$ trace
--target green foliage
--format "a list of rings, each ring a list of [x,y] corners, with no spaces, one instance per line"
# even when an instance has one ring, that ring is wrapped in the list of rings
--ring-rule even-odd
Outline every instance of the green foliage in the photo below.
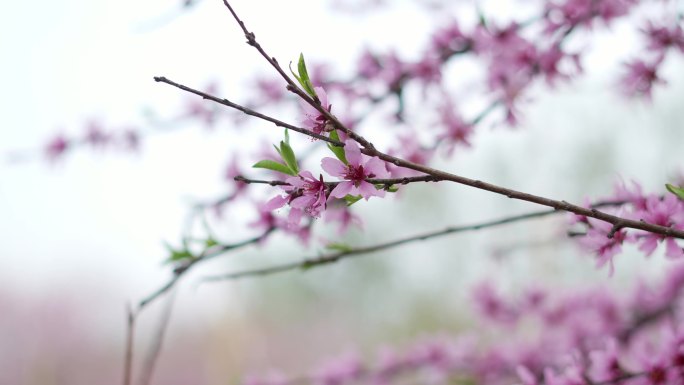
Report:
[[[165,261],[165,263],[174,263],[186,260],[191,260],[197,258],[189,250],[186,243],[183,245],[184,247],[180,249],[174,249],[170,244],[166,243],[166,247],[170,254],[169,256]]]
[[[326,249],[334,251],[343,252],[349,252],[353,250],[353,247],[347,244],[337,242],[333,242],[326,245]]]
[[[288,167],[293,173],[292,175],[297,175],[299,171],[297,161],[293,150],[289,144],[285,141],[280,141],[280,150],[279,152],[282,158],[285,162]]]
[[[336,146],[330,143],[327,144],[328,147],[339,160],[345,164],[348,164],[345,153],[343,148],[341,147]],[[339,135],[335,129],[330,132],[329,138],[338,141],[340,141]]]
[[[292,171],[288,165],[278,162],[271,160],[262,160],[251,166],[254,168],[261,168],[270,170],[294,176],[297,174]]]
[[[666,184],[666,186],[667,190],[678,197],[679,199],[684,200],[684,188],[675,186],[670,184]]]
[[[362,199],[362,196],[360,195],[354,196],[350,195],[346,195],[344,198],[347,204],[347,206],[350,206]]]
[[[293,75],[297,80],[304,90],[313,98],[317,100],[318,98],[315,91],[310,79],[306,66],[304,58],[301,52],[300,55],[297,67],[298,71],[298,75],[293,72],[290,65],[290,70]]]

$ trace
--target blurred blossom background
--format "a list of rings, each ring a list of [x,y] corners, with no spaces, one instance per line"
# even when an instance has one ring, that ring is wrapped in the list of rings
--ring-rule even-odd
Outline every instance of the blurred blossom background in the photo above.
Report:
[[[219,120],[213,127],[176,119],[196,99],[152,80],[161,75],[199,89],[217,82],[218,94],[239,102],[250,97],[254,78],[277,76],[249,45],[220,1],[204,0],[189,8],[168,0],[139,1],[65,0],[50,2],[13,2],[0,17],[0,48],[3,53],[0,137],[0,384],[117,384],[122,378],[127,304],[134,304],[166,282],[172,272],[162,264],[168,253],[165,242],[178,246],[192,203],[216,198],[233,188],[224,173],[235,152],[260,148],[264,137],[275,144],[282,130],[251,120],[237,127],[230,119]],[[297,376],[330,358],[349,353],[375,358],[383,348],[404,346],[434,335],[444,338],[477,330],[471,288],[486,280],[512,296],[530,287],[553,287],[560,291],[600,285],[618,293],[636,282],[661,278],[669,264],[660,254],[647,261],[631,249],[616,260],[616,275],[595,269],[595,261],[564,237],[568,216],[562,215],[412,244],[312,270],[232,282],[199,284],[200,277],[313,256],[323,248],[315,240],[308,249],[283,236],[210,262],[185,277],[173,295],[172,315],[153,384],[234,384],[246,374],[276,369]],[[647,191],[659,191],[680,173],[684,115],[684,72],[681,57],[669,58],[661,71],[668,84],[655,90],[652,102],[624,99],[616,87],[626,58],[639,52],[640,42],[632,22],[643,16],[636,14],[588,36],[576,36],[570,43],[587,52],[583,62],[585,74],[570,82],[536,87],[523,105],[520,126],[514,129],[487,124],[476,132],[471,149],[458,149],[452,159],[437,164],[456,173],[545,196],[581,203],[584,197],[608,195],[618,178],[639,180]],[[394,47],[402,56],[415,57],[436,26],[457,18],[467,25],[478,18],[472,1],[430,8],[418,1],[399,1],[361,13],[340,8],[343,2],[235,1],[234,6],[268,52],[285,64],[304,53],[310,62],[329,62],[331,73],[351,74],[364,47]],[[365,245],[453,225],[469,224],[535,210],[534,206],[461,186],[429,184],[409,186],[397,197],[356,205],[365,225],[344,235],[345,243]],[[143,133],[137,149],[124,140],[115,149],[77,148],[58,159],[48,159],[44,148],[58,135],[80,135],[95,124],[121,131],[134,127]],[[216,223],[216,235],[232,242],[255,233],[243,224],[254,219],[249,207],[230,207]],[[136,370],[153,337],[166,300],[161,300],[141,315],[136,333]],[[502,20],[521,17],[540,7],[538,1],[492,2],[479,4],[486,15]],[[446,75],[461,88],[455,92],[465,98],[480,68],[467,62]],[[288,121],[297,121],[295,106],[278,112]],[[387,126],[381,111],[371,122]],[[309,139],[292,138],[303,149]],[[245,169],[259,159],[244,158]],[[333,228],[324,235],[335,240]],[[274,192],[263,187],[263,198]]]

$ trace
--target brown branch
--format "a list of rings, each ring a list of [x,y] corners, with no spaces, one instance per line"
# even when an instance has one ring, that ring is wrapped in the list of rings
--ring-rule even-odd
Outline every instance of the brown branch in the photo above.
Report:
[[[299,269],[307,269],[336,262],[342,259],[371,253],[400,246],[411,242],[427,240],[440,237],[451,234],[478,230],[530,219],[543,217],[559,213],[561,211],[555,210],[544,210],[508,217],[472,225],[456,226],[448,227],[442,230],[420,234],[380,244],[356,248],[351,248],[342,251],[306,258],[300,261],[291,262],[262,268],[243,271],[222,275],[205,277],[201,281],[206,282],[228,280],[233,280],[246,277],[269,275]],[[612,206],[624,204],[624,202],[601,202],[591,207],[599,207]]]
[[[521,200],[584,216],[601,220],[622,228],[632,228],[670,237],[684,239],[684,231],[669,227],[648,223],[643,220],[634,220],[623,218],[600,211],[594,208],[587,208],[569,203],[563,200],[557,200],[515,190],[485,182],[468,178],[408,161],[375,150],[361,149],[364,154],[374,156],[400,167],[408,168],[434,177],[502,195],[512,199]]]
[[[199,90],[188,87],[170,80],[162,76],[154,77],[154,81],[168,84],[187,92],[195,94],[202,97],[203,99],[210,100],[237,110],[242,112],[248,115],[256,117],[274,124],[279,127],[287,128],[292,130],[317,139],[325,141],[343,148],[344,144],[329,138],[323,135],[317,134],[307,129],[298,127],[263,114],[251,109],[232,102],[224,98],[220,98]]]
[[[634,220],[623,218],[596,210],[590,209],[561,200],[557,200],[519,191],[482,181],[469,178],[408,161],[382,152],[372,147],[361,148],[362,153],[372,157],[377,157],[396,166],[414,170],[441,180],[449,181],[502,195],[512,199],[521,200],[584,216],[601,220],[622,228],[631,228],[646,231],[668,237],[684,239],[684,231],[669,227],[648,223],[642,220]],[[230,102],[170,81],[164,78],[155,78],[155,79],[175,86],[183,90],[201,95],[206,95],[206,98],[233,108],[249,111],[249,114],[274,123],[280,126],[290,128],[297,132],[329,142],[342,147],[342,143],[311,132],[302,128],[296,127]]]
[[[388,186],[397,185],[404,185],[417,182],[437,182],[441,179],[429,176],[406,177],[400,178],[374,179],[375,178],[366,179],[366,182],[373,184],[379,184]],[[251,184],[266,184],[272,186],[289,186],[290,184],[284,181],[272,180],[261,180],[251,179],[241,176],[236,176],[233,180],[240,182]],[[328,186],[335,186],[343,182],[339,181],[335,181],[331,182],[324,182]]]
[[[298,86],[293,80],[283,69],[277,61],[275,57],[270,56],[257,41],[254,33],[249,31],[246,27],[245,23],[241,20],[230,4],[227,0],[223,0],[223,2],[230,12],[235,20],[239,25],[243,32],[248,44],[256,49],[266,60],[280,75],[286,81],[288,90],[294,93],[317,110],[331,122],[336,128],[341,130],[364,147],[368,149],[374,149],[373,145],[363,137],[348,128],[326,109],[326,106],[322,106],[317,98],[314,99]]]

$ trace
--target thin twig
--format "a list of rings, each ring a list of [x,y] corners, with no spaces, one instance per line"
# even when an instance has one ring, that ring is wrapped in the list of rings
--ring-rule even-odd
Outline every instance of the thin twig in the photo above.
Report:
[[[168,84],[187,92],[195,94],[202,97],[203,99],[210,100],[237,110],[249,115],[253,116],[272,123],[280,127],[287,128],[311,137],[322,140],[341,147],[345,145],[344,144],[329,138],[323,135],[317,134],[307,129],[298,127],[274,118],[260,113],[254,110],[232,102],[224,98],[220,98],[202,91],[185,86],[168,79],[162,76],[153,77],[155,81]]]
[[[151,381],[157,361],[161,351],[162,346],[171,315],[174,301],[176,295],[170,295],[167,300],[166,305],[160,317],[156,334],[146,357],[138,383],[140,385],[149,385]]]
[[[134,345],[134,334],[136,314],[131,307],[129,303],[126,310],[127,314],[126,344],[125,349],[124,364],[123,385],[131,385],[132,373],[132,369]]]
[[[408,177],[379,179],[371,178],[364,180],[372,184],[377,184],[389,186],[396,185],[404,185],[417,182],[437,182],[441,179],[428,175],[426,176]],[[236,176],[233,180],[240,182],[251,184],[266,184],[272,186],[289,186],[290,184],[284,181],[272,180],[264,180],[250,179],[243,176]],[[342,181],[335,181],[331,182],[325,182],[326,185],[330,187],[338,185]]]
[[[209,249],[196,258],[190,260],[184,265],[177,267],[172,278],[168,282],[140,301],[138,308],[139,312],[155,300],[175,286],[178,281],[193,267],[198,264],[221,255],[229,251],[235,250],[253,244],[257,243],[262,240],[274,231],[274,228],[270,228],[260,235],[243,241],[231,244],[218,245]]]
[[[508,217],[472,225],[458,226],[453,226],[437,231],[420,234],[384,243],[363,247],[355,248],[351,248],[337,252],[306,258],[300,261],[291,262],[267,267],[202,278],[202,282],[206,282],[228,280],[233,280],[246,277],[269,275],[299,269],[307,269],[321,265],[330,264],[349,257],[362,255],[372,253],[378,251],[397,247],[408,243],[436,238],[451,234],[477,230],[535,218],[538,218],[559,213],[559,210],[544,210]],[[591,207],[599,207],[612,206],[624,204],[624,202],[601,202]]]
[[[326,106],[322,106],[319,100],[315,99],[310,96],[303,90],[294,81],[284,70],[277,61],[275,57],[270,56],[256,40],[255,34],[247,29],[245,24],[240,18],[227,0],[223,0],[224,5],[226,6],[242,30],[246,39],[248,44],[256,49],[265,59],[280,75],[287,82],[287,89],[294,93],[307,103],[317,110],[338,129],[342,130],[346,134],[361,145],[361,146],[370,150],[374,149],[374,146],[362,136],[348,128],[343,124],[333,115],[327,110]]]
[[[396,157],[382,152],[372,147],[361,148],[362,153],[372,157],[377,157],[396,166],[414,170],[441,180],[449,181],[502,195],[512,199],[525,201],[580,215],[597,219],[610,223],[620,228],[631,228],[646,231],[668,237],[684,239],[684,230],[679,230],[674,228],[657,225],[640,220],[635,220],[623,218],[593,209],[589,209],[563,200],[558,200],[523,192],[479,180],[469,178],[433,168]],[[341,143],[301,128],[284,123],[274,118],[249,110],[252,115],[271,122],[279,122],[274,124],[292,129],[297,132],[341,146]],[[245,109],[244,107],[173,82],[165,78],[154,78],[160,81],[173,85],[183,90],[201,95],[206,95],[206,98],[227,106],[241,110]]]

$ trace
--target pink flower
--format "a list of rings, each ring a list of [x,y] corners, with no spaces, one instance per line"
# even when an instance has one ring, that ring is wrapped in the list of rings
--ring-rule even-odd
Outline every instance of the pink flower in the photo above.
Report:
[[[317,180],[309,171],[302,171],[298,176],[285,179],[292,187],[285,187],[290,193],[292,198],[289,203],[292,209],[302,210],[313,217],[319,217],[322,209],[326,208],[326,197],[327,187],[321,174]]]
[[[473,126],[462,118],[454,104],[447,98],[445,103],[439,108],[440,118],[440,122],[443,127],[445,132],[441,133],[437,138],[445,141],[447,145],[447,151],[450,156],[456,145],[463,145],[467,147],[471,147],[470,138],[473,133]]]
[[[87,124],[87,132],[85,137],[85,141],[89,144],[95,147],[101,147],[105,145],[110,141],[110,137],[105,131],[102,126],[100,122],[96,121],[92,121]]]
[[[397,138],[399,142],[397,146],[390,149],[389,153],[391,154],[418,164],[427,164],[434,153],[434,149],[423,147],[417,139],[417,133],[413,132],[414,133],[403,134],[399,134]],[[400,178],[418,175],[421,174],[414,170],[398,166],[388,163],[387,165],[392,178]]]
[[[621,181],[616,182],[614,188],[614,199],[618,201],[625,201],[631,203],[635,209],[640,210],[646,210],[646,200],[647,200],[642,187],[639,183],[635,181],[631,181],[631,185],[632,189],[627,186],[624,180],[619,180]]]
[[[129,127],[124,130],[122,134],[122,139],[123,145],[125,149],[131,151],[135,151],[139,149],[140,145],[140,135],[138,129],[134,127]]]
[[[447,57],[453,53],[469,49],[471,42],[470,38],[463,33],[457,22],[453,21],[450,25],[435,32],[432,37],[431,48],[442,58]]]
[[[226,169],[225,176],[226,181],[231,184],[235,184],[235,190],[231,199],[243,194],[246,190],[249,184],[242,182],[236,181],[235,177],[239,176],[244,175],[244,172],[240,169],[240,165],[238,155],[234,154],[231,160]]]
[[[675,25],[670,27],[664,26],[658,26],[650,20],[642,31],[647,37],[649,41],[647,48],[655,51],[661,53],[671,47],[675,47],[684,53],[684,31],[680,25]]]
[[[642,96],[650,99],[652,95],[652,89],[655,84],[665,84],[664,80],[658,76],[657,72],[662,60],[662,55],[658,60],[648,63],[641,59],[636,59],[626,64],[627,68],[627,72],[623,77],[621,81],[621,85],[624,93],[629,97]]]
[[[360,196],[367,200],[372,196],[384,197],[386,191],[377,189],[374,185],[365,180],[369,178],[385,178],[389,175],[386,169],[383,161],[375,157],[365,160],[364,159],[357,144],[351,140],[347,140],[344,147],[346,158],[349,164],[345,164],[338,160],[333,158],[327,157],[322,160],[321,166],[328,174],[345,179],[346,181],[340,183],[331,191],[330,196],[338,198],[343,198],[347,195]]]
[[[358,60],[357,65],[357,71],[361,76],[365,78],[370,79],[374,78],[379,75],[382,70],[379,60],[370,50],[365,49]]]
[[[678,198],[670,193],[662,198],[658,196],[654,195],[648,197],[646,203],[646,208],[641,214],[641,219],[649,223],[671,228],[684,229],[684,204]],[[676,242],[674,238],[652,233],[645,233],[639,237],[640,244],[639,249],[649,256],[654,252],[660,242],[666,242],[666,256],[674,258],[684,256],[684,250]]]
[[[621,245],[628,237],[626,231],[622,229],[615,232],[611,239],[608,236],[614,226],[610,223],[592,218],[587,218],[589,227],[585,236],[580,239],[580,244],[588,250],[596,254],[597,262],[597,268],[604,266],[607,262],[609,265],[609,274],[612,275],[614,271],[613,257],[621,252]]]
[[[213,104],[209,104],[206,100],[194,97],[190,99],[189,98],[186,107],[186,116],[199,119],[204,124],[208,127],[213,127],[217,119],[218,111]],[[212,81],[205,89],[206,94],[216,95],[218,91],[218,85]]]
[[[303,110],[304,117],[301,123],[308,129],[317,134],[323,134],[324,132],[328,132],[332,130],[330,123],[326,117],[314,107],[302,101],[301,106]],[[315,87],[315,91],[320,101],[321,105],[326,111],[330,112],[332,107],[329,103],[327,94],[323,88],[319,87]]]
[[[432,52],[428,52],[420,61],[411,65],[409,69],[412,76],[426,83],[438,83],[441,79],[442,63],[439,57]]]
[[[255,83],[256,87],[261,99],[265,103],[276,103],[284,99],[285,95],[285,89],[279,81],[273,80],[269,78],[258,78]]]
[[[326,206],[326,197],[327,187],[321,174],[317,180],[309,171],[303,171],[298,176],[286,178],[287,185],[282,187],[288,193],[283,196],[279,195],[268,201],[264,206],[265,210],[273,211],[288,204],[290,208],[288,219],[289,226],[298,226],[304,213],[312,217],[319,217],[321,212]]]
[[[326,208],[324,219],[326,223],[335,222],[339,223],[337,233],[341,235],[346,232],[349,226],[353,225],[357,227],[362,227],[363,223],[360,217],[354,214],[344,202],[340,201],[332,201],[337,202],[330,205]]]
[[[631,6],[635,4],[636,0],[603,0],[599,1],[591,0],[568,0],[564,1],[551,1],[547,3],[547,9],[545,13],[547,20],[546,32],[553,32],[563,28],[572,28],[579,25],[590,27],[595,19],[600,19],[607,24],[616,18],[624,15],[628,13]]]
[[[62,135],[57,135],[51,140],[47,144],[44,150],[46,155],[50,161],[54,161],[61,157],[67,150],[70,144],[66,137]]]

